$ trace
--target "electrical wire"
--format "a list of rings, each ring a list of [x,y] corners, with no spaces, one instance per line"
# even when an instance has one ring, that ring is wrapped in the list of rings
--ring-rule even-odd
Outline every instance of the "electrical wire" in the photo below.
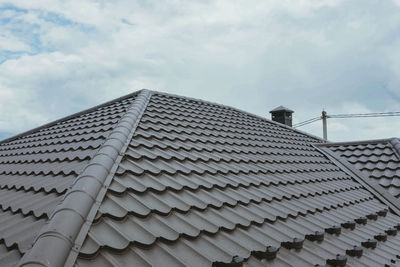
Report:
[[[327,118],[347,118],[366,117],[381,117],[396,116],[400,116],[400,112],[382,112],[380,113],[373,113],[355,114],[343,114],[331,115],[327,115]]]
[[[301,122],[293,125],[292,127],[295,128],[299,127],[312,123],[316,121],[321,120],[321,119],[320,115],[319,117],[317,117]]]
[[[367,113],[347,114],[341,114],[331,115],[327,115],[326,118],[354,118],[373,117],[383,117],[400,116],[400,112],[381,112],[377,113]],[[292,127],[295,128],[301,127],[308,124],[321,120],[322,118],[323,117],[319,116],[293,125]]]

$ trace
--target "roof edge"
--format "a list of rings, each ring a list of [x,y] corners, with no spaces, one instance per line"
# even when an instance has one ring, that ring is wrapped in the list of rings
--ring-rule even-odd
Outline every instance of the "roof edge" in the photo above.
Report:
[[[393,148],[396,155],[399,159],[400,161],[400,140],[397,138],[393,138],[390,140],[390,144]]]
[[[367,177],[358,170],[353,167],[347,160],[343,159],[338,155],[337,155],[323,144],[314,144],[313,146],[327,157],[337,166],[342,170],[352,177],[358,182],[362,185],[371,193],[381,201],[390,207],[395,214],[400,216],[400,200],[396,199],[395,197],[391,195],[378,183]]]
[[[349,145],[354,145],[369,144],[386,142],[390,142],[393,139],[397,139],[395,138],[386,138],[384,139],[376,139],[364,140],[352,141],[334,142],[329,142],[324,144],[324,146],[329,147],[327,146],[332,146]]]
[[[25,254],[19,263],[19,266],[64,266],[68,259],[71,266],[75,262],[70,260],[71,251],[77,251],[74,256],[77,256],[81,245],[76,243],[78,236],[85,237],[92,222],[88,220],[90,214],[95,214],[100,203],[96,204],[99,199],[99,195],[103,190],[107,190],[107,178],[111,180],[122,156],[121,151],[126,148],[140,120],[152,94],[149,90],[141,90],[133,102],[102,145],[79,176],[77,177],[69,191],[68,191],[36,238],[31,249]],[[82,243],[85,238],[81,239]]]
[[[299,133],[318,140],[324,142],[322,143],[330,142],[322,138],[312,134],[302,131],[278,122],[273,121],[265,117],[248,112],[235,107],[229,106],[224,104],[220,104],[218,103],[200,99],[169,93],[157,91],[152,91],[154,95],[155,94],[159,94],[168,96],[181,98],[189,100],[201,102],[213,105],[216,105],[231,109],[254,117],[267,122],[284,128],[289,129],[297,133]]]
[[[83,110],[67,116],[45,124],[29,130],[18,134],[0,141],[0,145],[8,142],[13,141],[19,138],[30,134],[38,131],[45,128],[50,127],[56,124],[73,118],[93,111],[100,108],[111,104],[128,98],[138,94],[145,89],[142,89],[126,95],[106,102],[95,106],[88,109]]]

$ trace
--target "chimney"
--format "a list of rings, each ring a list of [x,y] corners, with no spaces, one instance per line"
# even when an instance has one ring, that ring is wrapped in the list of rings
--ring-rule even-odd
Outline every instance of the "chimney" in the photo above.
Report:
[[[280,106],[270,111],[272,120],[289,126],[292,127],[292,113],[294,113],[294,111],[282,106]]]

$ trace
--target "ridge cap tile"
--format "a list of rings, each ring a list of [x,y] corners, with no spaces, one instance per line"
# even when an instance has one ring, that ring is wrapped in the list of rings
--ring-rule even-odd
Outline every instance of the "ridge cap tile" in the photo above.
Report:
[[[0,239],[12,246],[6,246],[6,251],[0,249],[0,261],[7,254],[7,250],[17,252],[21,257],[31,248],[36,236],[53,212],[57,204],[75,179],[90,160],[116,123],[135,98],[135,92],[121,102],[117,99],[103,104],[101,112],[94,107],[91,115],[80,113],[64,118],[64,122],[54,122],[54,127],[46,124],[23,135],[14,136],[15,139],[0,143],[0,221],[11,218],[7,214],[8,210],[16,215],[6,224],[0,223]],[[94,114],[95,118],[100,123],[91,123]],[[59,139],[57,144],[52,144],[55,138]],[[96,140],[90,140],[90,135],[95,136]],[[74,126],[79,120],[79,128]],[[2,261],[1,265],[8,265]]]
[[[329,159],[310,158],[316,154],[323,158],[327,157],[311,145],[313,138],[302,138],[294,131],[267,122],[223,106],[186,98],[155,93],[132,140],[128,151],[122,160],[111,189],[106,194],[109,201],[101,203],[100,210],[78,257],[77,264],[99,265],[114,264],[129,264],[128,258],[134,262],[145,262],[150,265],[180,266],[184,263],[193,265],[232,264],[234,259],[239,259],[241,265],[246,263],[253,251],[264,251],[270,245],[296,253],[303,250],[306,235],[311,233],[315,235],[317,247],[321,244],[325,229],[333,229],[333,235],[327,234],[327,245],[331,242],[341,244],[335,249],[346,258],[346,250],[362,244],[357,240],[343,241],[348,232],[341,225],[352,220],[365,223],[368,229],[374,227],[375,214],[388,207],[366,190],[366,186],[345,173]],[[278,153],[288,147],[294,150],[302,150],[303,155],[293,154],[294,158]],[[224,126],[208,127],[215,117],[224,122]],[[241,147],[251,147],[254,151],[266,149],[265,154],[249,153]],[[336,254],[320,256],[323,264],[328,259],[336,259]],[[271,147],[271,142],[275,142],[274,151],[277,156],[269,156],[268,151]],[[159,223],[167,224],[173,230],[161,231]],[[394,232],[394,223],[379,231]],[[373,235],[361,232],[362,240],[372,239]],[[365,224],[358,224],[353,230],[358,232]],[[150,242],[138,237],[150,234]],[[294,186],[288,193],[282,185]],[[305,256],[300,262],[312,264]],[[112,232],[101,232],[109,226]],[[218,137],[212,135],[210,130],[214,129]],[[193,120],[193,114],[202,114]],[[262,193],[270,194],[264,200]],[[325,189],[323,182],[330,182]],[[352,224],[348,222],[347,227],[351,230]],[[265,186],[265,192],[257,191]],[[247,120],[246,127],[240,126]],[[382,219],[386,226],[388,219]],[[260,134],[264,130],[270,134]],[[222,197],[223,193],[230,198]]]
[[[399,160],[400,160],[400,142],[399,138],[392,138],[390,141],[390,143],[394,149],[395,151],[395,153]]]
[[[400,242],[400,217],[395,215],[392,204],[372,189],[368,179],[361,179],[356,172],[338,159],[327,156],[325,149],[339,156],[350,147],[360,166],[385,168],[381,159],[388,160],[388,153],[394,149],[397,139],[361,141],[352,145],[329,143],[311,135],[235,108],[197,99],[145,90],[130,94],[109,108],[105,105],[86,114],[26,134],[4,147],[0,146],[6,166],[4,175],[8,180],[0,183],[0,206],[11,201],[5,191],[12,189],[27,191],[25,184],[17,187],[16,175],[48,174],[62,180],[62,174],[71,174],[63,192],[48,191],[63,199],[56,208],[47,209],[50,218],[35,238],[36,231],[27,239],[21,235],[4,239],[11,246],[4,248],[11,252],[19,252],[22,257],[18,266],[100,266],[138,264],[148,266],[216,265],[239,266],[272,264],[309,265],[332,263],[338,265],[386,262],[398,263],[400,253],[396,247]],[[81,142],[85,151],[94,141],[79,142],[74,139],[89,139],[92,135],[101,137],[88,153],[87,161],[82,162],[82,153],[75,151]],[[36,213],[38,209],[24,209],[22,200],[12,203],[11,211],[16,211],[19,217],[26,216],[19,211]],[[389,166],[393,171],[384,173],[391,190],[396,169],[393,158]],[[30,194],[48,194],[39,185],[28,186]],[[72,152],[58,155],[50,153],[65,147]],[[8,173],[12,164],[21,169],[11,177]],[[68,163],[67,159],[75,159],[83,168]],[[65,163],[65,167],[52,165],[53,160]],[[101,122],[111,119],[106,125],[111,130],[105,130]],[[7,219],[0,209],[0,222]],[[8,227],[12,227],[14,221],[7,221]],[[376,163],[367,160],[373,155]],[[62,143],[53,143],[62,137]],[[380,177],[382,170],[375,174]],[[0,263],[4,254],[0,254]]]
[[[71,188],[66,194],[55,210],[46,224],[42,229],[36,239],[31,249],[24,255],[19,263],[19,266],[27,266],[31,265],[40,266],[61,266],[65,264],[73,251],[76,239],[81,232],[84,225],[88,218],[89,212],[93,209],[99,193],[111,171],[114,165],[118,164],[117,160],[120,155],[121,151],[127,144],[128,138],[132,135],[149,100],[152,93],[147,90],[142,90],[137,93],[136,97],[104,142],[98,151],[77,178]],[[113,156],[107,154],[114,149]],[[91,193],[85,192],[90,189]]]

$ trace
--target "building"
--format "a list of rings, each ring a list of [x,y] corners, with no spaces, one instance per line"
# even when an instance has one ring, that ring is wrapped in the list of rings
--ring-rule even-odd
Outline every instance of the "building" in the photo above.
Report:
[[[330,265],[334,266],[355,265],[392,265],[398,263],[400,255],[400,207],[397,199],[364,174],[334,155],[325,141],[281,124],[229,107],[194,99],[144,90],[129,95],[32,130],[0,142],[0,265],[41,266],[289,266]]]

